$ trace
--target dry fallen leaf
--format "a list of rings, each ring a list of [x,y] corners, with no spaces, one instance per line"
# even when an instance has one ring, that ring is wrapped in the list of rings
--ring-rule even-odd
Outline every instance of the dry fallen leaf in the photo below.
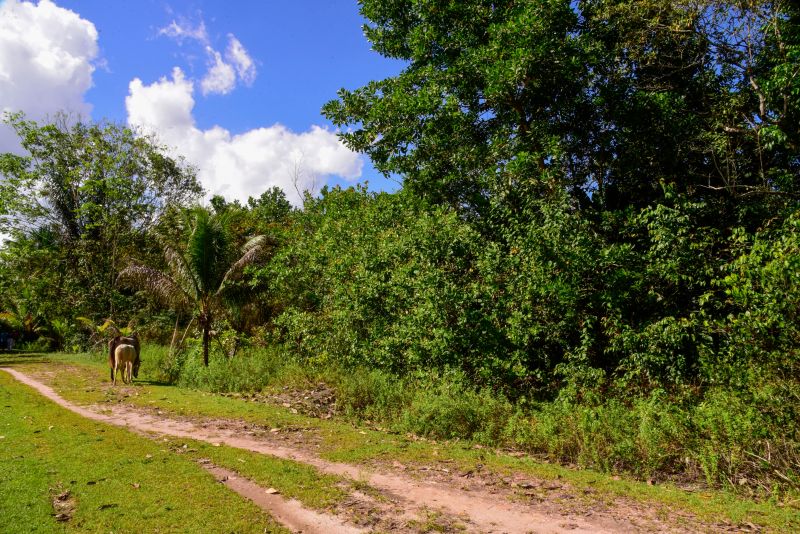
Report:
[[[140,484],[138,483],[133,483],[132,486],[134,489],[138,489],[140,488]]]
[[[276,489],[271,487],[265,490],[266,495],[267,494],[279,494],[279,491]]]

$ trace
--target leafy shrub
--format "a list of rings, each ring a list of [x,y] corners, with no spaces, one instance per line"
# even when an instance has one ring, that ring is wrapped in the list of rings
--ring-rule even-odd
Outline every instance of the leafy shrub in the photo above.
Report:
[[[49,340],[45,338],[40,338],[33,340],[26,340],[22,341],[15,345],[15,349],[22,351],[31,352],[49,352],[51,349],[51,344]]]
[[[443,209],[428,209],[406,195],[371,194],[363,190],[334,190],[324,191],[321,199],[310,202],[298,228],[303,230],[273,260],[270,265],[256,274],[257,278],[269,281],[284,303],[285,311],[276,321],[287,348],[297,355],[314,363],[328,363],[345,367],[369,366],[402,375],[429,368],[441,369],[445,367],[483,369],[482,361],[500,353],[497,325],[485,308],[492,298],[475,279],[478,256],[486,247],[477,233],[454,213]]]
[[[208,367],[204,366],[200,357],[196,354],[186,358],[179,376],[178,385],[215,392],[253,392],[260,391],[272,383],[286,365],[286,360],[284,354],[273,348],[253,348],[247,350],[243,350],[231,357],[223,356],[217,351],[212,351]]]
[[[172,384],[177,382],[188,356],[186,352],[181,351],[175,352],[171,352],[169,347],[152,343],[143,343],[141,353],[142,364],[141,365],[141,371],[150,379],[157,382]]]
[[[392,422],[398,419],[406,408],[413,393],[408,380],[377,369],[356,368],[345,372],[339,372],[336,376],[337,402],[347,416],[357,419],[387,422]],[[324,374],[331,380],[329,373]]]
[[[527,414],[518,411],[505,429],[505,439],[526,450],[544,454],[564,462],[609,471],[627,471],[646,477],[679,471],[685,449],[688,432],[685,415],[675,403],[670,401],[664,392],[658,390],[647,396],[626,403],[616,398],[607,398],[591,395],[580,401],[566,394],[551,402],[538,404]]]
[[[404,411],[397,425],[400,429],[424,436],[443,439],[460,439],[480,441],[489,444],[497,444],[512,412],[511,404],[503,397],[493,394],[487,389],[476,391],[459,379],[446,376],[442,379],[434,376],[427,379],[415,389],[408,408]]]

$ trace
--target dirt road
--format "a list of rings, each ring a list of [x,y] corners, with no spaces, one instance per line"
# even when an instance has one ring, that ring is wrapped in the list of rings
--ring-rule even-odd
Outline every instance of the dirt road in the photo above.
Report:
[[[256,432],[241,421],[186,419],[148,411],[128,405],[82,407],[67,401],[45,384],[16,370],[3,368],[19,381],[30,386],[55,403],[84,417],[149,435],[188,438],[242,449],[311,465],[320,472],[342,476],[367,485],[371,491],[352,491],[349,500],[331,513],[310,510],[297,501],[287,499],[229,471],[206,462],[202,465],[231,489],[256,503],[293,531],[315,533],[384,531],[399,532],[419,532],[422,524],[434,514],[438,525],[452,531],[490,533],[581,533],[663,531],[680,532],[694,531],[698,528],[664,523],[655,513],[635,504],[600,505],[580,511],[567,511],[557,503],[545,500],[537,504],[513,502],[508,494],[476,484],[466,488],[460,475],[439,473],[420,480],[404,473],[401,466],[362,466],[328,461],[296,443],[282,442],[269,432]],[[370,521],[364,525],[363,515],[355,510],[369,510]]]

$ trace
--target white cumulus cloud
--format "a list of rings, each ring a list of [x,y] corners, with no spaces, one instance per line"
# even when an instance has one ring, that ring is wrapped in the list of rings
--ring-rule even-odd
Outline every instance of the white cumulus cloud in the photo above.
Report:
[[[126,99],[126,106],[128,113],[129,124],[158,126],[159,134],[167,138],[174,138],[179,136],[184,132],[194,127],[194,123],[191,113],[194,106],[192,82],[186,79],[181,69],[175,66],[172,75],[172,80],[163,77],[158,81],[146,87],[138,77],[129,83],[129,95]]]
[[[256,76],[256,68],[255,63],[239,40],[233,34],[228,34],[229,42],[225,57],[235,66],[240,79],[247,85],[253,84]]]
[[[233,66],[225,62],[222,58],[221,54],[210,47],[206,47],[206,51],[209,57],[209,68],[206,74],[201,81],[201,88],[203,95],[214,94],[228,94],[236,87],[236,73]]]
[[[37,4],[15,0],[0,1],[0,112],[24,111],[29,119],[42,120],[60,111],[88,117],[92,109],[83,96],[92,85],[93,63],[98,53],[98,32],[93,24],[72,11],[59,7],[49,0],[42,0]],[[0,152],[14,150],[19,147],[16,137],[6,125],[0,125]]]
[[[224,56],[213,46],[204,21],[200,20],[197,24],[192,24],[189,20],[173,20],[166,26],[157,30],[158,35],[168,37],[176,41],[179,45],[183,45],[185,41],[194,41],[203,47],[207,60],[207,70],[200,81],[200,88],[203,95],[216,94],[228,94],[236,88],[237,82],[241,82],[248,86],[252,85],[255,80],[257,73],[256,63],[243,45],[232,33],[227,34],[228,44]]]
[[[257,197],[269,187],[280,186],[295,205],[301,201],[298,191],[318,189],[330,175],[354,180],[361,176],[363,162],[359,156],[345,147],[333,132],[314,125],[307,132],[297,133],[279,124],[258,128],[239,134],[234,134],[219,125],[204,131],[197,127],[192,116],[194,84],[185,77],[181,69],[175,68],[170,79],[165,77],[150,85],[146,85],[136,78],[130,84],[126,104],[129,124],[157,134],[161,141],[174,148],[190,162],[197,166],[200,181],[211,195],[219,194],[229,199],[245,200],[250,196]]]
[[[158,35],[166,36],[175,39],[181,45],[185,39],[189,39],[196,40],[204,44],[209,44],[209,38],[204,21],[200,21],[197,26],[192,26],[191,22],[183,21],[177,21],[173,20],[170,24],[162,28],[158,29]]]

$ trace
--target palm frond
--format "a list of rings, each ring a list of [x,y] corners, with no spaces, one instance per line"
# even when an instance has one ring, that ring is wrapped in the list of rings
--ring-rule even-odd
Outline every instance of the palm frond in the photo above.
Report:
[[[226,272],[217,292],[218,296],[223,291],[227,282],[241,278],[242,273],[246,267],[255,264],[263,258],[267,249],[267,245],[271,242],[266,235],[260,235],[252,238],[245,243],[242,248],[243,254]]]
[[[13,328],[17,328],[22,325],[22,321],[18,315],[12,312],[6,311],[2,311],[4,312],[0,312],[0,321],[3,321]]]
[[[272,244],[273,240],[266,235],[258,235],[249,239],[242,247],[242,253],[245,254],[254,249],[259,249],[263,251],[268,244]]]
[[[99,332],[103,333],[109,328],[117,328],[115,323],[112,319],[108,318],[103,322],[104,323],[97,327]]]
[[[191,310],[192,299],[177,282],[165,273],[142,264],[136,262],[132,262],[120,272],[117,279],[118,283],[130,288],[147,291],[162,304],[174,308],[179,308],[183,310]]]
[[[173,280],[182,288],[185,293],[192,295],[197,299],[200,295],[200,290],[198,282],[189,265],[185,257],[174,248],[168,245],[164,245],[164,257],[171,272]]]
[[[232,238],[228,230],[227,218],[224,214],[213,216],[205,209],[199,208],[193,210],[194,222],[192,233],[187,244],[187,259],[191,269],[196,274],[198,285],[202,293],[215,293],[222,284],[229,260]]]

